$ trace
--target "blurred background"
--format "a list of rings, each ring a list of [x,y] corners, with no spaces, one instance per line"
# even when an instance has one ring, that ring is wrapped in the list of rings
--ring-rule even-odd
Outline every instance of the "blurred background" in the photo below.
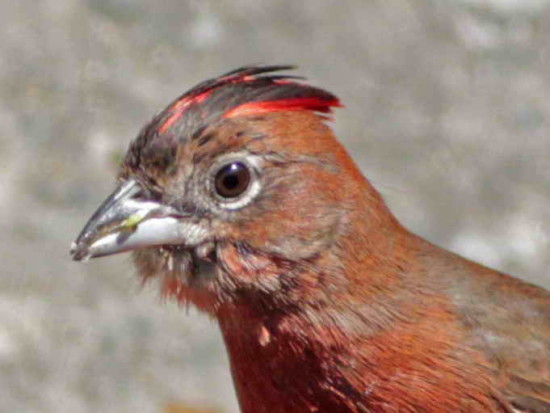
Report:
[[[143,124],[180,93],[200,81],[245,64],[299,64],[299,73],[340,96],[347,108],[337,111],[334,129],[404,225],[437,244],[540,285],[550,287],[550,0],[342,0],[276,1],[242,0],[166,0],[161,2],[128,0],[9,0],[0,2],[0,252],[0,412],[183,412],[188,405],[223,413],[238,412],[221,338],[214,323],[202,315],[161,301],[153,285],[141,289],[127,255],[95,260],[86,265],[70,262],[68,247],[95,208],[111,190],[118,161]]]

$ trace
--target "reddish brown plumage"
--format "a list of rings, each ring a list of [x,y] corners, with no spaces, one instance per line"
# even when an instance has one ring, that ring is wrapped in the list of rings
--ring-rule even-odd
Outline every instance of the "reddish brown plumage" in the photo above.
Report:
[[[394,218],[375,189],[367,181],[317,112],[326,113],[339,102],[333,95],[316,88],[265,74],[274,68],[247,68],[202,84],[178,99],[147,126],[131,147],[122,169],[121,179],[139,181],[141,196],[190,214],[201,241],[137,250],[134,258],[142,277],[161,277],[163,292],[182,302],[189,302],[218,319],[230,358],[232,371],[243,412],[508,412],[515,408],[539,413],[550,409],[550,295],[544,290],[486,268],[437,247],[405,230]],[[236,159],[233,167],[256,169],[245,204],[234,204],[213,194],[211,175],[223,159]]]

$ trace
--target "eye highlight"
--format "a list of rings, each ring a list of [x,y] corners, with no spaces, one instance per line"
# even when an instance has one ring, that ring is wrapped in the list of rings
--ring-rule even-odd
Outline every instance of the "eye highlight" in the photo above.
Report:
[[[217,194],[221,197],[227,199],[236,198],[245,192],[248,188],[251,181],[251,173],[247,165],[241,162],[234,161],[236,162],[231,162],[221,167],[217,172],[214,179],[214,186]]]

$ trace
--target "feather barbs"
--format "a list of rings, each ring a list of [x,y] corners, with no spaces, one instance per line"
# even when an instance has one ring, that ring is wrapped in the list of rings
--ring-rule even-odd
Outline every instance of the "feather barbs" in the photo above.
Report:
[[[262,101],[245,103],[226,112],[223,116],[225,118],[232,118],[242,116],[256,115],[279,111],[297,111],[306,110],[323,113],[329,113],[333,107],[341,107],[340,103],[337,99],[331,100],[323,100],[313,97],[308,98],[294,98],[275,101]]]

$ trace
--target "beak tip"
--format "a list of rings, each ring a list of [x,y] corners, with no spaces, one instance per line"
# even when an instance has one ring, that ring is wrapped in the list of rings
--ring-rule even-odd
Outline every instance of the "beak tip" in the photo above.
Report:
[[[73,260],[79,262],[84,262],[88,261],[91,257],[89,252],[87,248],[80,248],[76,242],[72,242],[70,249],[70,254]]]

